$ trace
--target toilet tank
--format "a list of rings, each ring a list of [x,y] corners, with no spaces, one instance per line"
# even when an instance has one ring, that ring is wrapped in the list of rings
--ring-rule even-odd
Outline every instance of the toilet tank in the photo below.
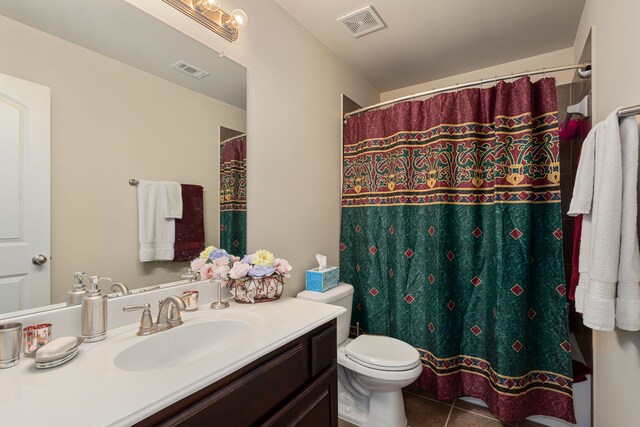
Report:
[[[324,292],[304,291],[298,293],[297,298],[327,304],[338,305],[348,310],[337,318],[337,340],[338,346],[348,338],[350,325],[354,288],[350,285],[344,283]]]

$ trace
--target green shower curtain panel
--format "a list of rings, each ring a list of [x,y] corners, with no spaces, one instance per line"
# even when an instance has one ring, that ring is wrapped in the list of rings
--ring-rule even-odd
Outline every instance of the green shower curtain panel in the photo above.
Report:
[[[246,135],[241,135],[225,141],[221,144],[220,169],[220,247],[225,249],[231,254],[243,257],[246,253]]]
[[[428,100],[401,103],[387,109],[363,113],[346,121],[343,149],[343,177],[340,278],[355,287],[353,318],[368,333],[392,336],[416,346],[422,358],[423,372],[417,383],[445,400],[467,395],[482,399],[501,420],[514,423],[534,414],[554,416],[574,423],[571,360],[565,302],[560,195],[559,147],[555,79],[544,79],[532,84],[527,77],[511,83],[499,82],[495,88],[467,90],[439,95]]]

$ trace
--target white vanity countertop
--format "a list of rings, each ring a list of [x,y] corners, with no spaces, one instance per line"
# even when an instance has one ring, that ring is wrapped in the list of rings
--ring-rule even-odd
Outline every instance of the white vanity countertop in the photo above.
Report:
[[[183,313],[184,324],[173,329],[145,337],[136,336],[138,315],[135,323],[109,330],[107,340],[97,343],[83,344],[77,357],[65,365],[47,370],[39,370],[34,367],[32,359],[22,357],[20,364],[13,368],[0,370],[0,424],[7,426],[128,426],[149,416],[177,401],[222,378],[288,342],[342,314],[345,308],[284,297],[278,301],[250,305],[231,302],[231,306],[226,310],[214,311],[202,304],[197,312]],[[122,370],[115,365],[115,356],[131,346],[167,333],[178,333],[179,329],[215,320],[241,320],[252,326],[249,334],[243,339],[217,350],[214,356],[192,359],[187,356],[176,361],[177,365],[144,372]],[[164,345],[175,350],[174,341],[168,340]],[[150,362],[155,355],[149,354]]]

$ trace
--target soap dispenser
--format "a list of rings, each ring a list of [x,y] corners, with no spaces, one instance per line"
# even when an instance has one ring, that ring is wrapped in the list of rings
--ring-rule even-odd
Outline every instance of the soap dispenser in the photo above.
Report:
[[[84,283],[84,279],[87,273],[81,272],[74,273],[74,278],[75,282],[71,290],[66,293],[66,302],[67,306],[72,306],[81,304],[82,298],[86,293],[86,287]]]
[[[86,342],[93,342],[105,340],[107,331],[107,295],[102,293],[98,286],[101,280],[111,281],[110,278],[99,276],[90,276],[90,288],[82,298],[82,335]]]

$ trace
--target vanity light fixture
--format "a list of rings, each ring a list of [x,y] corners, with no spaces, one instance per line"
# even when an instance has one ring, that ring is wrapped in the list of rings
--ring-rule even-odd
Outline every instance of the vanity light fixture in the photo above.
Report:
[[[229,13],[225,12],[221,7],[222,0],[163,0],[163,1],[207,28],[231,42],[237,40],[239,31],[247,26],[248,20],[247,14],[241,9],[235,9]]]

